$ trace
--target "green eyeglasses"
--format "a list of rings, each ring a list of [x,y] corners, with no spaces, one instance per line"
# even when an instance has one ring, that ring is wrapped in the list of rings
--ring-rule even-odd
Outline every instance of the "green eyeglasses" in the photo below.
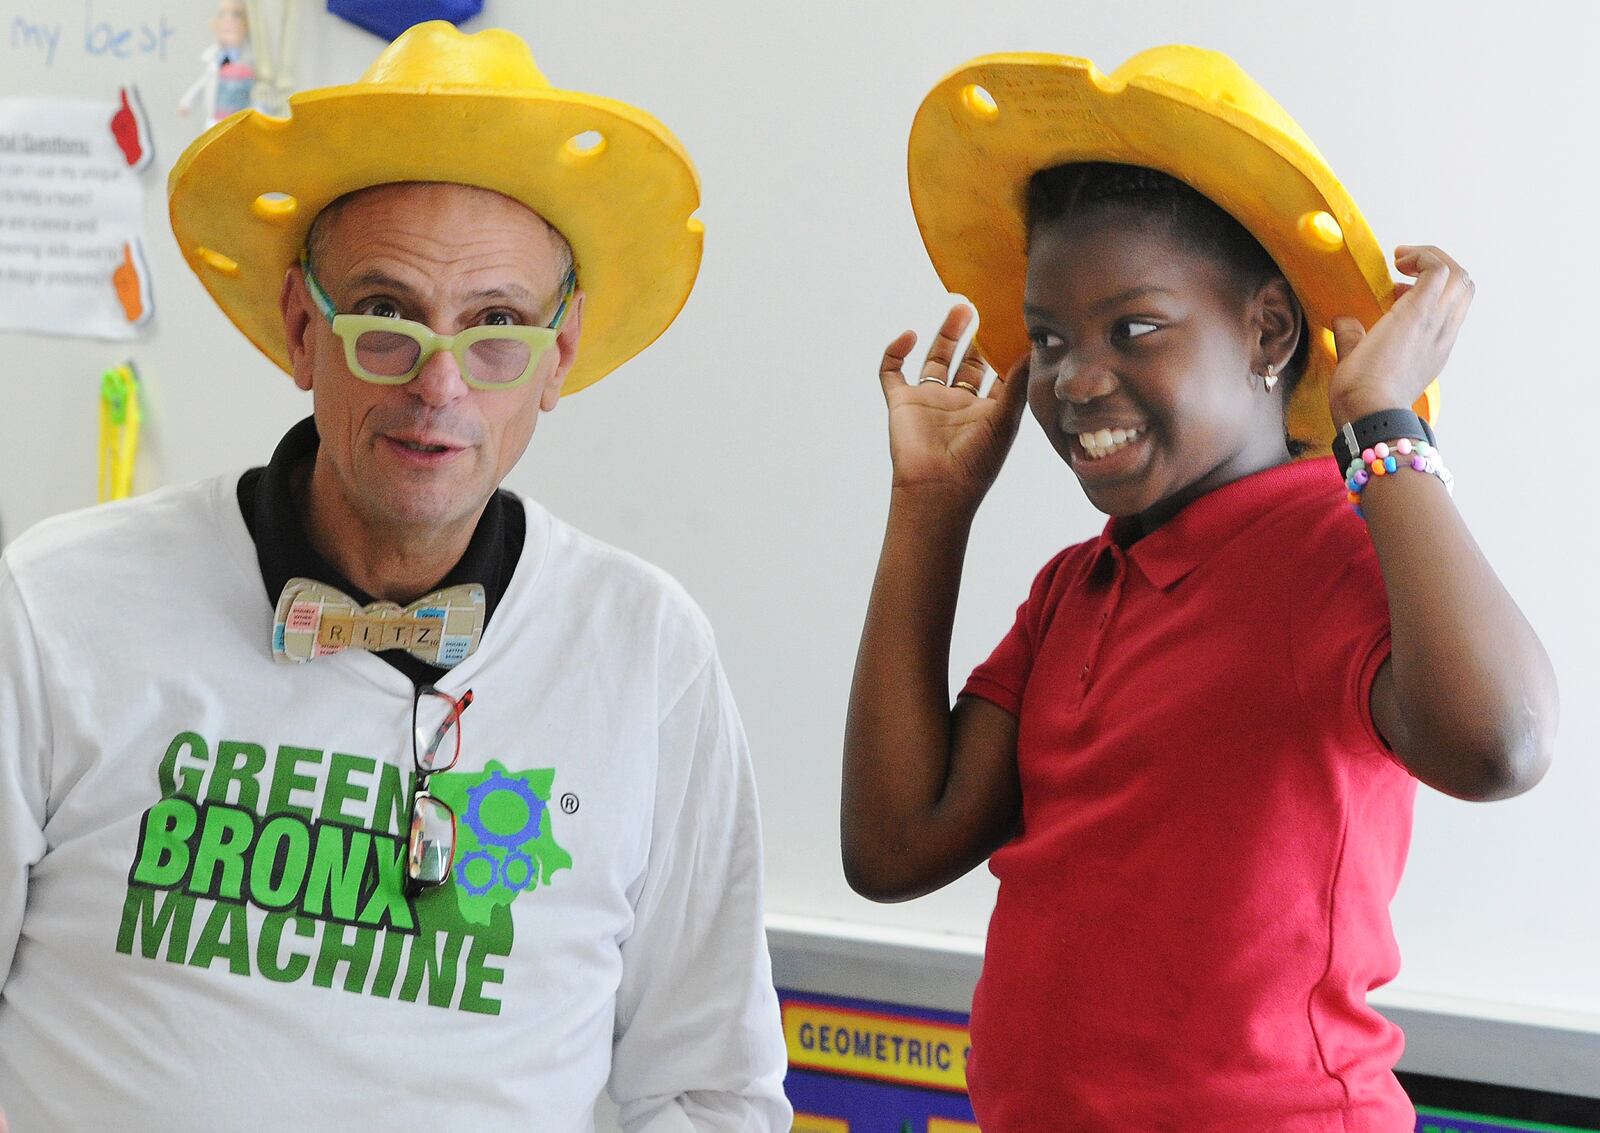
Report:
[[[567,271],[557,312],[548,326],[492,325],[470,327],[454,335],[439,335],[423,323],[383,316],[341,314],[313,274],[308,250],[302,249],[300,263],[311,297],[330,323],[333,333],[342,340],[349,369],[358,377],[372,383],[399,385],[412,381],[430,357],[442,349],[453,354],[466,385],[478,389],[510,389],[528,380],[546,351],[556,342],[558,331],[577,288],[576,266]]]

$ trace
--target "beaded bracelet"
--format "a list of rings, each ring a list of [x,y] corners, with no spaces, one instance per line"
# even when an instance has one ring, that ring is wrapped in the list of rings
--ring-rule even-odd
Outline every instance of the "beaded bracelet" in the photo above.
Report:
[[[1453,494],[1453,477],[1445,467],[1439,449],[1425,441],[1402,438],[1392,442],[1381,442],[1363,451],[1359,458],[1353,459],[1346,471],[1347,498],[1358,516],[1363,514],[1360,504],[1360,494],[1372,478],[1396,473],[1400,468],[1405,467],[1439,477],[1449,493]]]

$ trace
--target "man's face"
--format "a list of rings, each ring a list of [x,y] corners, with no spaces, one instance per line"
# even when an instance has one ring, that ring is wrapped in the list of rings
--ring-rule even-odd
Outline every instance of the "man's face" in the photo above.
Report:
[[[557,340],[525,383],[513,389],[474,389],[466,384],[451,353],[440,350],[404,385],[373,384],[351,374],[342,344],[312,299],[297,267],[287,277],[282,300],[295,384],[314,393],[314,416],[321,440],[310,493],[319,526],[343,538],[400,537],[419,546],[467,539],[488,499],[525,450],[541,411],[553,410],[576,350],[582,299],[575,299]],[[457,185],[401,184],[368,189],[348,199],[327,223],[311,267],[339,312],[413,319],[447,335],[481,324],[545,325],[555,313],[566,265],[560,240],[542,218],[520,204],[490,191]]]
[[[213,34],[218,44],[228,50],[238,49],[249,39],[248,18],[245,5],[237,0],[224,0],[219,6],[213,21]]]

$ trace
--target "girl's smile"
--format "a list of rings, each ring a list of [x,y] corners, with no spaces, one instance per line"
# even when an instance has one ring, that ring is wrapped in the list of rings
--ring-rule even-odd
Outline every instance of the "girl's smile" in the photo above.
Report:
[[[1148,427],[1132,430],[1103,428],[1095,432],[1068,432],[1069,450],[1067,460],[1081,482],[1101,484],[1112,483],[1133,474],[1149,456],[1151,449]]]
[[[1037,225],[1031,235],[1025,312],[1032,341],[1028,399],[1038,422],[1097,508],[1111,515],[1139,515],[1149,531],[1191,500],[1230,481],[1290,459],[1285,440],[1282,393],[1269,393],[1259,377],[1269,363],[1281,367],[1294,352],[1300,320],[1291,294],[1281,280],[1253,287],[1217,259],[1167,231],[1163,222],[1130,210],[1102,205]]]

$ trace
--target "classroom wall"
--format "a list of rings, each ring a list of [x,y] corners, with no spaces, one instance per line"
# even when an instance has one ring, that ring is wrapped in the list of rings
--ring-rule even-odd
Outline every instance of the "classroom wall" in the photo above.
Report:
[[[1600,7],[1582,0],[1491,6],[1353,0],[1337,8],[1255,0],[1224,5],[1145,0],[761,4],[600,2],[558,6],[490,0],[484,20],[524,33],[553,82],[638,103],[678,132],[703,176],[706,253],[699,285],[677,323],[652,350],[546,418],[510,483],[582,527],[658,563],[680,578],[710,614],[749,732],[764,800],[770,909],[838,925],[892,927],[969,938],[982,935],[994,887],[982,870],[928,899],[889,908],[855,898],[840,875],[836,822],[843,706],[887,500],[889,462],[876,366],[883,345],[903,327],[934,325],[943,295],[923,252],[905,193],[905,138],[916,104],[942,74],[976,53],[1030,48],[1091,56],[1106,70],[1155,42],[1189,41],[1229,52],[1285,105],[1323,150],[1384,242],[1438,242],[1472,271],[1478,298],[1444,379],[1443,447],[1457,476],[1457,504],[1556,661],[1565,701],[1558,759],[1545,784],[1517,801],[1474,806],[1422,791],[1410,866],[1393,910],[1405,966],[1390,994],[1457,1003],[1469,1014],[1529,1013],[1600,1031],[1599,823],[1600,669],[1591,432],[1595,411],[1594,266],[1600,259],[1592,70]],[[119,83],[137,80],[157,138],[158,166],[149,176],[147,245],[159,309],[146,339],[127,345],[0,333],[0,521],[7,536],[50,514],[93,502],[98,374],[131,355],[149,384],[143,488],[229,472],[264,459],[309,402],[230,327],[180,261],[164,222],[164,174],[196,128],[174,112],[208,38],[209,0],[0,0],[0,94],[113,95]],[[1029,422],[976,526],[952,651],[953,682],[989,651],[1044,560],[1103,523]],[[305,86],[353,80],[382,45],[307,4],[298,65]],[[152,47],[119,59],[103,26]]]

